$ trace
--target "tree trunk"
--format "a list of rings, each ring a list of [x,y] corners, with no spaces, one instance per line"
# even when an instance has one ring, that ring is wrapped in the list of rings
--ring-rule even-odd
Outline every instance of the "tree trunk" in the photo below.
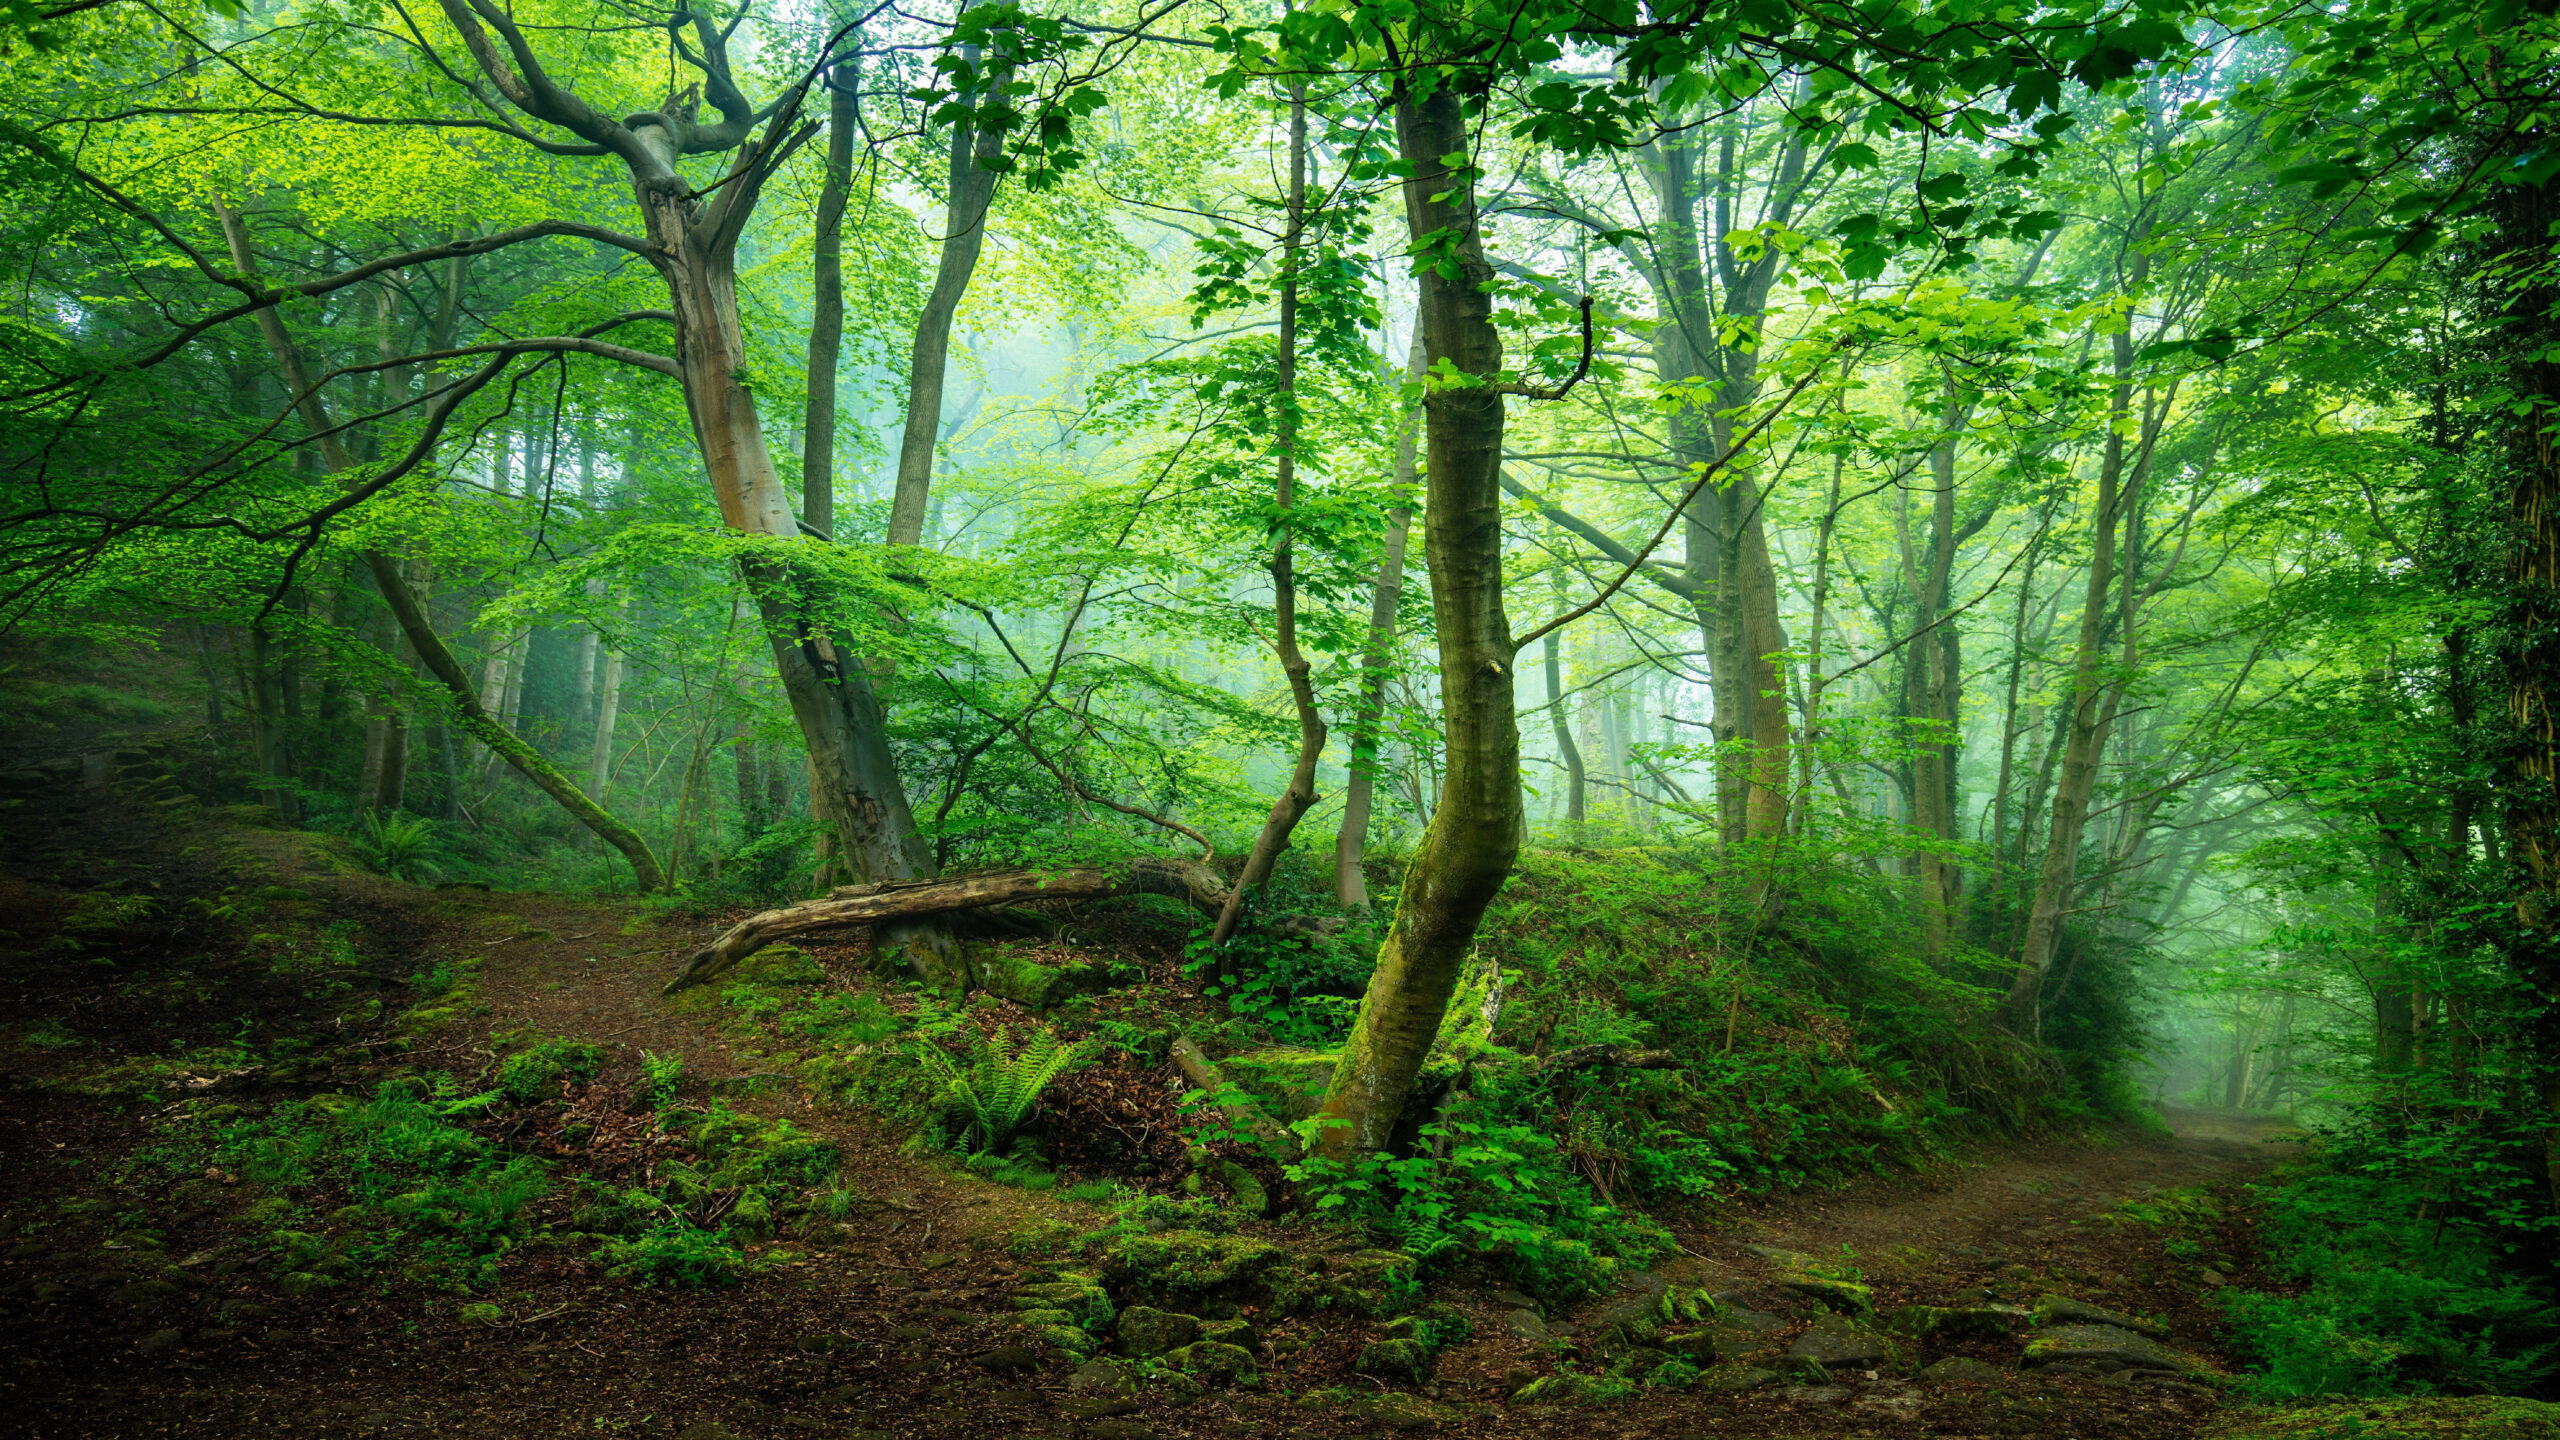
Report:
[[[1950,849],[1956,838],[1953,802],[1957,748],[1954,742],[1956,680],[1941,625],[1955,554],[1955,428],[1964,416],[1950,380],[1942,416],[1943,436],[1929,453],[1932,487],[1928,551],[1913,579],[1915,598],[1912,637],[1906,653],[1906,712],[1916,724],[1913,739],[1914,827],[1920,839],[1914,855],[1924,959],[1934,965],[1944,960],[1956,893],[1955,867]]]
[[[911,355],[909,395],[887,535],[892,546],[921,544],[930,500],[933,461],[939,429],[950,335],[958,306],[970,282],[983,247],[987,216],[999,176],[986,162],[1000,158],[1003,137],[995,131],[978,132],[970,118],[956,122],[950,142],[945,228],[934,283],[917,324]],[[999,66],[989,80],[1000,87],[1010,72]]]
[[[802,521],[821,535],[834,540],[834,444],[837,415],[838,370],[844,314],[841,249],[844,212],[847,206],[856,115],[855,72],[842,66],[828,79],[829,106],[827,158],[813,236],[813,311],[807,363],[807,403],[803,431],[803,476]]]
[[[1120,867],[1074,866],[1048,871],[1017,870],[942,879],[839,887],[826,898],[751,915],[693,954],[663,993],[671,994],[708,981],[762,947],[792,936],[821,930],[918,920],[986,906],[1046,901],[1099,899],[1128,894],[1162,894],[1183,900],[1204,914],[1213,915],[1222,908],[1228,891],[1216,873],[1201,862],[1142,860]]]
[[[1312,685],[1312,664],[1299,643],[1292,532],[1299,428],[1296,385],[1299,286],[1298,253],[1305,220],[1307,133],[1303,84],[1293,91],[1290,114],[1288,198],[1280,281],[1277,380],[1279,406],[1274,490],[1277,530],[1268,568],[1274,584],[1275,645],[1299,724],[1299,746],[1290,781],[1271,808],[1213,930],[1211,945],[1221,946],[1231,939],[1240,921],[1245,895],[1264,888],[1297,823],[1316,802],[1316,773],[1328,737]]]
[[[1436,1034],[1485,910],[1507,877],[1518,851],[1521,818],[1512,639],[1503,607],[1500,465],[1505,401],[1487,382],[1501,369],[1501,340],[1492,318],[1493,271],[1482,251],[1472,179],[1446,167],[1470,163],[1469,126],[1457,95],[1443,87],[1423,99],[1401,92],[1395,104],[1400,151],[1414,172],[1402,182],[1410,235],[1417,246],[1429,240],[1445,261],[1421,268],[1419,315],[1430,365],[1481,380],[1440,389],[1426,401],[1425,550],[1432,586],[1444,713],[1445,773],[1438,806],[1407,873],[1378,963],[1319,1112],[1318,1151],[1338,1160],[1384,1147]]]
[[[613,772],[613,753],[625,659],[619,651],[607,650],[603,653],[598,687],[598,711],[589,760],[589,791],[601,805],[609,794]]]
[[[2123,429],[2130,422],[2134,347],[2129,328],[2113,336],[2114,385],[2108,409],[2109,427],[2101,461],[2096,513],[2092,521],[2092,554],[2080,626],[2059,780],[2053,796],[2047,848],[2035,887],[2017,966],[2004,1008],[2013,1025],[2031,1021],[2044,974],[2050,967],[2076,884],[2080,849],[2102,749],[2122,692],[2122,679],[2101,680],[2105,628],[2116,563],[2116,535],[2129,451]],[[2137,286],[2144,262],[2137,258]]]
[[[838,839],[844,859],[858,879],[874,882],[909,881],[934,874],[931,856],[919,838],[886,736],[885,720],[865,669],[843,657],[820,627],[803,618],[794,575],[778,550],[743,566],[816,778],[812,808]],[[677,357],[688,413],[724,522],[743,532],[797,543],[797,525],[768,450],[754,395],[743,382],[750,365],[735,290],[734,235],[698,233],[678,188],[643,184],[639,193],[677,320]],[[904,949],[929,981],[949,989],[964,984],[954,944],[944,935],[881,937],[887,951]]]
[[[1553,733],[1559,757],[1565,769],[1568,838],[1577,845],[1583,841],[1587,815],[1587,773],[1581,750],[1574,738],[1563,684],[1560,633],[1552,630],[1542,638],[1542,662]],[[1566,609],[1566,591],[1562,573],[1560,569],[1550,571],[1551,589],[1559,614]]]
[[[1399,503],[1388,512],[1378,575],[1372,589],[1367,648],[1363,652],[1360,696],[1352,727],[1344,812],[1337,837],[1335,867],[1337,901],[1348,909],[1367,910],[1370,902],[1362,864],[1374,800],[1387,679],[1392,669],[1392,653],[1412,512],[1411,504]],[[1421,412],[1413,411],[1400,424],[1394,454],[1395,479],[1400,494],[1411,496],[1417,479],[1416,452]],[[1421,385],[1425,356],[1418,323],[1409,350],[1405,379],[1408,385]]]

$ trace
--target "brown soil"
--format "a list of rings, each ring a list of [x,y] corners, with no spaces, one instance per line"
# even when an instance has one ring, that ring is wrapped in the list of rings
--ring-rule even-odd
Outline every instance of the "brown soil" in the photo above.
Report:
[[[1000,1374],[980,1364],[1016,1264],[970,1243],[1043,1215],[1095,1224],[1093,1210],[914,1157],[862,1112],[816,1105],[787,1079],[757,1090],[761,1058],[741,1057],[716,1029],[717,1010],[659,1001],[655,991],[709,927],[647,924],[632,905],[407,887],[331,868],[306,839],[271,830],[214,831],[200,815],[155,830],[107,792],[0,812],[0,922],[15,931],[17,989],[0,992],[0,1094],[0,1437],[677,1435],[689,1440],[858,1435],[1159,1437],[1372,1434],[1381,1418],[1352,1407],[1309,1410],[1282,1392],[1336,1386],[1375,1391],[1345,1364],[1358,1337],[1337,1323],[1269,1393],[1225,1393],[1097,1423],[1063,1414],[1066,1367]],[[304,888],[328,917],[355,921],[367,962],[353,983],[398,1008],[399,977],[437,957],[482,954],[481,1015],[420,1041],[402,1062],[474,1066],[492,1032],[522,1025],[608,1043],[626,1078],[640,1051],[683,1055],[691,1073],[840,1143],[863,1213],[790,1241],[795,1263],[722,1292],[634,1289],[567,1252],[532,1253],[509,1268],[504,1328],[465,1326],[455,1298],[393,1283],[289,1298],[249,1269],[205,1273],[173,1295],[138,1294],[117,1261],[115,1228],[56,1224],[65,1198],[106,1193],[105,1179],[155,1135],[150,1108],[64,1093],[55,1082],[103,1059],[202,1045],[237,1025],[330,1032],[317,1060],[299,1074],[196,1077],[252,1103],[320,1089],[363,1090],[403,1052],[381,1029],[342,1025],[348,996],[312,1000],[179,921],[128,938],[114,970],[40,948],[78,894],[112,882],[184,914],[183,898],[280,880]],[[2158,1229],[2094,1219],[2154,1189],[2232,1182],[2270,1163],[2266,1133],[2194,1116],[2176,1137],[2125,1135],[2018,1150],[1839,1191],[1749,1206],[1679,1229],[1687,1253],[1662,1274],[1785,1310],[1755,1243],[1838,1257],[1847,1246],[1886,1306],[2066,1294],[2168,1318],[2183,1349],[2215,1357],[2214,1316],[2198,1263],[2167,1257]],[[1552,1367],[1558,1347],[1524,1341],[1495,1291],[1462,1288],[1444,1297],[1472,1309],[1479,1339],[1444,1356],[1429,1394],[1444,1404],[1442,1433],[1650,1437],[1863,1434],[2185,1437],[2217,1404],[2210,1390],[2010,1376],[1998,1386],[1941,1388],[1849,1375],[1844,1396],[1660,1394],[1589,1410],[1501,1404],[1524,1370]],[[231,1238],[222,1206],[175,1202],[155,1220],[170,1256]],[[42,1021],[69,1015],[82,1046],[15,1044]],[[218,1306],[243,1299],[269,1307],[253,1324],[219,1324]],[[2219,1247],[2246,1273],[2247,1227],[2234,1221]],[[1550,1318],[1565,1341],[1611,1301]],[[1977,1344],[1956,1352],[2014,1364],[2016,1345]]]

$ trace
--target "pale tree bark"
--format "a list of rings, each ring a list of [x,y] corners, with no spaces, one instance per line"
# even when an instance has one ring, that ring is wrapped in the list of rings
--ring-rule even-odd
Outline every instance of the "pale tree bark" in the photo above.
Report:
[[[1490,383],[1501,369],[1502,343],[1492,319],[1492,270],[1483,253],[1472,177],[1449,166],[1470,164],[1471,132],[1457,95],[1443,87],[1422,98],[1401,90],[1395,105],[1399,150],[1414,172],[1402,184],[1410,236],[1418,243],[1442,236],[1444,263],[1420,270],[1419,319],[1431,368],[1446,364],[1476,382],[1439,389],[1425,401],[1425,553],[1431,579],[1444,708],[1445,767],[1439,805],[1408,869],[1375,971],[1317,1117],[1316,1149],[1334,1160],[1378,1151],[1387,1142],[1459,980],[1484,912],[1506,879],[1518,852],[1521,814],[1512,640],[1503,605],[1500,463],[1505,409],[1503,394]]]
[[[1378,775],[1385,701],[1412,516],[1411,504],[1399,503],[1388,512],[1378,575],[1372,587],[1367,646],[1363,651],[1360,696],[1352,725],[1343,817],[1338,831],[1335,856],[1337,902],[1350,909],[1368,910],[1370,900],[1362,867]],[[1421,412],[1408,412],[1399,428],[1393,458],[1396,485],[1400,495],[1412,495],[1417,479],[1416,454]],[[1407,385],[1421,385],[1425,360],[1420,328],[1417,323],[1404,376]]]
[[[921,544],[931,500],[932,467],[939,430],[950,336],[956,315],[982,252],[988,214],[999,175],[984,162],[1000,158],[1003,136],[964,118],[954,126],[950,144],[946,215],[935,280],[917,324],[911,355],[908,402],[886,539],[893,547]],[[989,77],[998,94],[1010,73],[1000,68]]]
[[[1299,726],[1299,745],[1290,780],[1266,816],[1241,873],[1213,928],[1211,945],[1225,945],[1237,929],[1247,893],[1263,890],[1298,821],[1316,803],[1315,779],[1328,734],[1312,686],[1312,664],[1299,642],[1291,510],[1295,503],[1297,450],[1300,434],[1296,389],[1299,305],[1299,257],[1305,219],[1307,135],[1304,87],[1294,89],[1289,110],[1288,192],[1281,262],[1277,357],[1278,412],[1274,494],[1278,523],[1268,567],[1274,586],[1274,650],[1282,668]]]
[[[613,772],[613,756],[625,662],[621,651],[608,648],[603,651],[598,682],[598,709],[589,758],[589,791],[601,804],[609,794]]]
[[[1564,691],[1560,632],[1552,630],[1541,638],[1543,670],[1553,736],[1566,776],[1566,817],[1569,839],[1578,844],[1583,840],[1587,814],[1587,774],[1584,759],[1573,734],[1570,714]],[[1550,571],[1552,596],[1559,614],[1565,609],[1567,596],[1561,567]]]
[[[813,809],[839,841],[841,861],[858,879],[882,884],[930,876],[935,868],[914,824],[868,673],[831,641],[789,557],[798,526],[766,443],[757,403],[744,378],[751,368],[736,291],[736,247],[769,177],[818,127],[798,125],[805,81],[761,113],[739,92],[730,69],[726,32],[707,14],[691,15],[692,46],[685,54],[719,120],[697,120],[695,91],[673,96],[660,109],[615,120],[597,111],[545,72],[524,33],[494,0],[439,0],[479,68],[506,101],[536,120],[565,129],[586,143],[576,153],[605,153],[624,162],[642,213],[645,236],[611,239],[652,264],[668,288],[677,342],[676,365],[698,447],[725,524],[779,542],[743,568],[771,642],[776,668],[810,757]],[[966,983],[949,945],[897,943],[930,981],[948,988]],[[732,154],[720,181],[699,191],[677,167],[681,156]]]
[[[376,550],[361,556],[397,623],[417,652],[421,663],[445,686],[459,724],[625,857],[633,867],[636,885],[644,891],[664,888],[665,879],[647,845],[635,832],[593,802],[535,750],[506,729],[482,705],[469,676],[441,640],[394,559]],[[318,437],[323,461],[332,473],[345,471],[352,462],[276,306],[266,306],[255,314],[271,357],[308,430]],[[239,214],[226,204],[217,210],[235,264],[244,278],[257,274],[246,228]]]
[[[844,313],[842,258],[843,221],[848,202],[855,123],[856,75],[848,65],[829,77],[828,151],[813,235],[813,312],[807,362],[807,404],[803,429],[803,478],[802,521],[821,536],[834,540],[834,448],[838,409],[837,388]]]
[[[2098,480],[2097,508],[2091,522],[2092,552],[2080,624],[2058,779],[2051,802],[2050,830],[2004,1010],[2013,1025],[2032,1024],[2042,980],[2052,964],[2076,886],[2081,846],[2103,747],[2123,692],[2124,675],[2104,676],[2107,619],[2117,563],[2116,546],[2121,509],[2137,484],[2126,483],[2137,453],[2146,458],[2156,438],[2159,416],[2148,416],[2133,446],[2124,432],[2133,423],[2134,349],[2129,322],[2111,338],[2114,379]],[[2132,288],[2137,290],[2147,273],[2148,259],[2138,251],[2138,229]],[[2123,639],[2128,648],[2134,643],[2129,630]]]

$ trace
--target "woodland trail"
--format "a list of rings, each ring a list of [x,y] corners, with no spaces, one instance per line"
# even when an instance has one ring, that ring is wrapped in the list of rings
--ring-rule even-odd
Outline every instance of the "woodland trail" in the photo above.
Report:
[[[2051,1292],[2168,1320],[2178,1348],[2218,1364],[2206,1260],[2251,1264],[2244,1224],[2182,1259],[2166,1253],[2162,1229],[2107,1221],[2122,1202],[2245,1178],[2282,1154],[2259,1125],[2181,1116],[2182,1133],[2014,1148],[1944,1168],[1673,1221],[1687,1253],[1570,1312],[1546,1314],[1499,1288],[1437,1287],[1472,1317],[1476,1339],[1447,1351],[1422,1393],[1435,1419],[1374,1405],[1348,1363],[1373,1328],[1342,1316],[1302,1321],[1306,1348],[1269,1368],[1263,1391],[1212,1391],[1193,1402],[1092,1398],[1062,1365],[1003,1348],[1011,1291],[1025,1276],[1000,1241],[1035,1218],[1098,1226],[1099,1208],[983,1180],[941,1160],[914,1156],[865,1112],[815,1102],[706,989],[665,1001],[656,992],[710,925],[657,922],[628,903],[415,888],[316,862],[308,838],[252,828],[217,838],[183,829],[146,843],[113,803],[56,814],[13,813],[0,882],[31,966],[5,1020],[76,1010],[123,1055],[169,1051],[189,1005],[213,1017],[250,1002],[201,954],[124,955],[111,983],[38,943],[105,874],[177,901],[214,885],[263,884],[354,932],[386,976],[439,959],[479,956],[475,1008],[406,1055],[406,1062],[478,1072],[497,1034],[527,1028],[609,1046],[608,1072],[631,1073],[641,1052],[683,1056],[692,1083],[741,1110],[781,1116],[838,1144],[858,1212],[780,1242],[791,1258],[744,1284],[702,1293],[631,1288],[539,1238],[510,1266],[503,1326],[463,1324],[456,1299],[396,1280],[288,1296],[224,1261],[143,1279],[130,1251],[146,1243],[187,1264],[249,1248],[221,1193],[189,1180],[168,1212],[82,1230],[57,1220],[81,1203],[96,1210],[152,1143],[154,1110],[65,1083],[83,1050],[11,1051],[0,1175],[9,1244],[0,1260],[0,1437],[530,1437],[632,1433],[698,1440],[924,1436],[1130,1440],[1371,1434],[1416,1427],[1463,1434],[1639,1437],[1903,1434],[2161,1440],[2190,1436],[2220,1403],[2207,1386],[2006,1373],[1996,1384],[1939,1386],[1834,1367],[1833,1383],[1714,1395],[1649,1391],[1635,1401],[1581,1408],[1505,1403],[1504,1397],[1667,1284],[1706,1286],[1773,1319],[1770,1342],[1783,1345],[1817,1318],[1759,1247],[1855,1258],[1878,1305],[2026,1302]],[[326,1029],[316,1011],[311,1065],[220,1082],[251,1104],[327,1089],[362,1094],[397,1048]],[[2006,1336],[1931,1350],[2013,1367],[2020,1342]],[[850,979],[852,947],[810,952]]]

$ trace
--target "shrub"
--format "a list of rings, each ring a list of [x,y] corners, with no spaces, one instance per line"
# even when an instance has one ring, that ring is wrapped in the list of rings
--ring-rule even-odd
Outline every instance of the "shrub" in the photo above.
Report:
[[[415,882],[432,879],[442,872],[433,857],[438,847],[434,824],[424,817],[398,812],[366,811],[350,841],[360,861],[374,871],[396,879]]]

